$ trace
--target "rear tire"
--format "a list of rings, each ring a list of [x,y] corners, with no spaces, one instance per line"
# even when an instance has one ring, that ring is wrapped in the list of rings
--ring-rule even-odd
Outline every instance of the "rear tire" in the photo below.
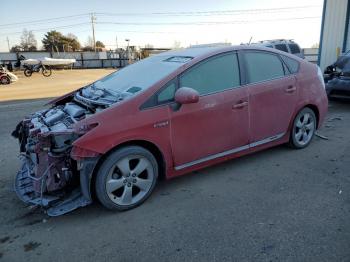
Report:
[[[122,211],[134,208],[143,203],[151,194],[156,184],[158,176],[158,165],[156,160],[152,153],[142,147],[136,146],[127,146],[117,150],[108,156],[103,162],[98,171],[95,184],[96,194],[102,205],[109,209]]]
[[[293,148],[297,149],[301,149],[307,147],[311,142],[316,130],[317,125],[316,127],[317,120],[314,111],[307,107],[305,107],[298,113],[294,120],[292,129],[291,131],[289,145]]]
[[[43,76],[47,77],[51,76],[52,72],[52,69],[49,67],[42,67],[42,72]]]

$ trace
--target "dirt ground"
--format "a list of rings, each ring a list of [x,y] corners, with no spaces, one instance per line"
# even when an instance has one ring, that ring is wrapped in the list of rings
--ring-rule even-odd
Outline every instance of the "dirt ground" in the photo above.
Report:
[[[74,90],[115,71],[115,69],[86,69],[82,70],[53,70],[51,77],[45,77],[40,73],[35,73],[30,77],[25,77],[22,71],[13,72],[19,77],[18,82],[11,83],[10,85],[0,85],[0,101],[20,100],[52,97],[56,97]]]
[[[13,180],[19,166],[17,142],[9,136],[17,122],[30,112],[40,109],[47,99],[0,103],[0,261],[180,261],[350,261],[350,103],[331,102],[326,122],[319,133],[328,139],[316,137],[308,148],[301,150],[292,150],[284,145],[230,161],[172,180],[159,183],[151,197],[141,207],[125,212],[113,212],[105,210],[98,202],[60,217],[48,218],[41,210],[28,208],[17,198],[13,190]],[[60,71],[57,76],[62,84],[70,82]],[[76,81],[82,81],[78,72],[73,72]],[[110,71],[98,71],[95,76],[104,74]],[[89,78],[83,76],[86,82],[94,80]],[[48,79],[39,79],[39,81],[51,81]]]

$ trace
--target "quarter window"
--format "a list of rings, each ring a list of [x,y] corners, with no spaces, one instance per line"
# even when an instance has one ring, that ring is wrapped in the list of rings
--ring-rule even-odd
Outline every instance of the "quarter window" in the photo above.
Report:
[[[245,52],[245,56],[247,71],[247,75],[249,83],[253,83],[272,79],[282,77],[284,76],[284,70],[282,62],[278,56],[270,53],[258,52]]]
[[[240,84],[239,68],[237,56],[236,54],[231,53],[229,54],[221,55],[207,60],[192,68],[188,71],[183,74],[180,78],[180,87],[189,87],[194,89],[199,92],[200,95],[204,95],[221,91],[235,87],[239,86]]]
[[[299,62],[294,59],[291,58],[286,56],[281,56],[283,60],[287,65],[289,69],[292,74],[297,73],[299,69]]]
[[[174,82],[172,82],[169,84],[158,94],[157,99],[158,104],[160,104],[171,101],[175,98],[174,97],[176,89],[176,83]]]

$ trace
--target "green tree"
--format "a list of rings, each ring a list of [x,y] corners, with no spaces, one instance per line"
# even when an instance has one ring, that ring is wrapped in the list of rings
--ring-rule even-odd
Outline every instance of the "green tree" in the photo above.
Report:
[[[105,44],[104,46],[103,42],[99,41],[96,41],[96,48],[105,48]]]
[[[10,52],[16,53],[22,51],[22,47],[19,45],[14,45],[16,46],[12,46],[10,50]]]
[[[78,39],[74,34],[70,33],[63,37],[63,42],[65,41],[68,46],[68,50],[66,47],[65,50],[68,51],[76,51],[81,49],[81,45]]]
[[[58,49],[59,43],[60,43],[63,36],[60,32],[53,30],[51,31],[46,33],[43,39],[42,38],[43,47],[46,51],[50,51],[52,52],[57,51],[61,51]]]
[[[69,35],[65,36],[61,33],[57,31],[53,30],[54,31],[47,32],[42,40],[43,46],[43,48],[47,51],[52,51],[50,52],[58,51],[56,52],[69,51],[76,51],[81,49],[81,46],[77,38],[77,37],[72,34],[67,34]]]

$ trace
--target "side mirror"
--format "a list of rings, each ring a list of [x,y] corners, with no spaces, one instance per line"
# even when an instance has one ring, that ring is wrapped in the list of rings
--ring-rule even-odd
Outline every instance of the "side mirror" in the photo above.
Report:
[[[199,100],[199,93],[195,90],[191,88],[187,87],[182,87],[178,89],[175,94],[175,101],[180,104],[184,104],[197,103]]]

